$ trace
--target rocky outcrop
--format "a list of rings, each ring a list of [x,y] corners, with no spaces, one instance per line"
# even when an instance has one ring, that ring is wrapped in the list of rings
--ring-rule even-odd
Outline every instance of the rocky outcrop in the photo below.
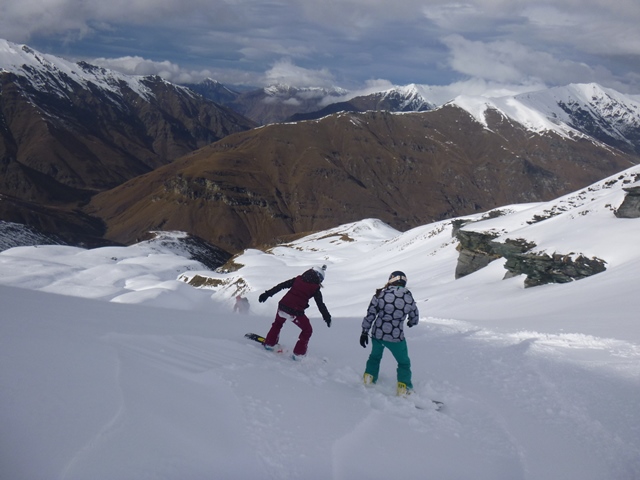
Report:
[[[498,234],[491,233],[467,231],[458,229],[455,236],[459,242],[459,256],[454,277],[459,278],[479,270],[498,258],[505,258],[506,278],[522,274],[526,275],[525,288],[550,283],[565,283],[587,277],[604,271],[606,262],[598,258],[588,258],[582,255],[555,253],[551,255],[544,253],[532,253],[535,243],[520,239],[507,239],[503,242],[494,241]]]
[[[640,185],[634,186],[623,188],[623,190],[627,193],[624,200],[620,206],[615,212],[616,217],[621,218],[640,218]]]
[[[494,233],[489,233],[458,230],[455,235],[460,243],[458,247],[459,255],[455,273],[455,278],[460,278],[476,271],[486,266],[492,261],[502,257],[509,258],[529,250],[536,245],[523,239],[507,239],[504,243],[493,241],[498,235]]]
[[[524,283],[525,287],[529,287],[552,283],[566,283],[577,280],[602,272],[606,270],[605,261],[596,257],[590,258],[580,255],[555,253],[551,255],[544,253],[526,253],[508,256],[504,267],[513,275],[525,274],[526,278]]]

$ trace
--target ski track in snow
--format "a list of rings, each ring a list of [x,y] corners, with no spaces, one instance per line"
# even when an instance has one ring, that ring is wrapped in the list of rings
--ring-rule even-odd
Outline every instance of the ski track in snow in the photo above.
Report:
[[[514,339],[477,329],[423,322],[409,339],[416,391],[420,398],[438,398],[447,404],[443,412],[416,409],[410,401],[394,397],[395,379],[394,363],[386,353],[378,385],[368,389],[361,384],[362,359],[354,361],[352,353],[329,359],[317,355],[320,346],[313,344],[308,357],[297,363],[285,355],[268,352],[247,340],[223,340],[185,336],[109,334],[102,339],[117,351],[119,370],[117,377],[121,400],[113,417],[72,459],[61,478],[103,478],[94,468],[103,462],[99,459],[103,451],[123,450],[135,443],[122,437],[133,431],[159,431],[154,402],[141,401],[143,386],[130,384],[131,380],[160,374],[160,385],[164,376],[178,377],[189,393],[201,387],[204,397],[223,395],[228,399],[214,404],[237,405],[237,412],[224,412],[225,421],[210,419],[211,423],[237,429],[239,421],[247,432],[245,449],[255,452],[255,469],[263,478],[296,479],[314,471],[314,478],[352,479],[364,474],[369,478],[389,478],[403,462],[416,462],[416,456],[424,455],[435,478],[455,478],[456,467],[447,451],[454,450],[460,465],[477,465],[476,479],[511,479],[556,478],[558,468],[564,468],[574,478],[637,478],[640,468],[637,432],[632,425],[616,425],[615,432],[600,422],[603,406],[615,412],[629,407],[623,404],[634,388],[626,378],[589,372],[560,355],[550,355],[551,345],[537,350],[537,338]],[[164,459],[153,467],[169,479],[189,465],[177,456]],[[394,446],[395,461],[390,463],[386,453],[386,434],[407,444]],[[121,473],[135,471],[133,458],[123,464]],[[326,429],[316,429],[318,412],[327,420]],[[427,454],[430,450],[447,460],[441,462]],[[195,405],[206,407],[206,402],[194,401]],[[204,434],[205,444],[212,441],[209,435]],[[568,348],[560,342],[554,348]],[[151,404],[151,411],[141,410]]]
[[[640,450],[638,446],[638,426],[622,423],[608,427],[601,422],[602,417],[612,419],[619,411],[633,412],[628,400],[638,388],[637,379],[638,356],[635,346],[627,345],[634,358],[627,363],[634,369],[633,375],[626,369],[621,373],[611,369],[593,370],[593,364],[566,354],[567,343],[562,342],[537,348],[537,337],[513,339],[513,335],[502,336],[481,330],[470,330],[451,334],[451,339],[464,339],[464,348],[450,346],[462,362],[455,366],[455,371],[467,374],[462,378],[466,391],[444,401],[449,405],[475,403],[480,408],[463,410],[472,411],[474,416],[465,427],[466,432],[486,415],[487,424],[479,424],[479,440],[487,442],[486,434],[495,427],[503,432],[521,461],[524,478],[554,478],[557,472],[545,470],[545,463],[555,469],[564,462],[567,471],[576,470],[576,464],[581,463],[580,475],[570,478],[605,478],[615,472],[612,478],[637,478],[640,471]],[[537,445],[530,444],[529,438],[540,438],[546,434],[548,441]],[[578,347],[585,351],[594,349],[588,341]],[[594,347],[597,354],[602,347],[598,344]],[[455,362],[455,358],[449,357],[446,361]],[[537,450],[540,458],[531,455]],[[591,466],[584,458],[593,460]],[[454,393],[450,389],[444,397]],[[574,341],[570,348],[577,348]]]

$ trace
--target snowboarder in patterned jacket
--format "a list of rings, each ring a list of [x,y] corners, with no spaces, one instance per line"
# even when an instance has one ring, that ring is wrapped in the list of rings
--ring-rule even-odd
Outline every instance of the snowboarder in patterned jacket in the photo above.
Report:
[[[313,331],[309,318],[305,315],[305,311],[309,306],[309,300],[313,297],[328,327],[331,327],[331,316],[323,301],[320,289],[325,276],[326,264],[321,267],[315,267],[294,278],[281,283],[259,295],[259,302],[263,303],[270,297],[286,288],[290,289],[279,302],[276,317],[264,341],[264,347],[269,350],[273,350],[274,346],[278,343],[280,331],[286,320],[290,320],[302,330],[293,351],[293,359],[306,355],[309,340]]]
[[[409,328],[419,323],[419,313],[411,292],[406,288],[407,278],[402,271],[394,271],[390,276],[388,282],[382,289],[378,289],[370,302],[367,313],[362,322],[362,331],[359,342],[364,349],[367,345],[369,340],[369,332],[371,328],[372,350],[367,362],[363,379],[366,385],[375,384],[378,378],[380,364],[385,347],[390,350],[397,362],[397,394],[403,396],[411,392],[413,388],[411,377],[411,367],[403,327],[404,319],[408,318],[407,324]]]

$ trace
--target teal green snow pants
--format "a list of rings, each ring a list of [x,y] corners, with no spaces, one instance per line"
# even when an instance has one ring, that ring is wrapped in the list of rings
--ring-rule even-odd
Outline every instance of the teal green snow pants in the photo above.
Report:
[[[366,365],[365,373],[372,375],[374,383],[377,382],[379,371],[381,361],[385,347],[389,349],[396,360],[398,364],[397,369],[397,381],[405,383],[408,390],[413,388],[411,380],[411,367],[406,340],[398,342],[390,342],[371,338],[372,350]]]

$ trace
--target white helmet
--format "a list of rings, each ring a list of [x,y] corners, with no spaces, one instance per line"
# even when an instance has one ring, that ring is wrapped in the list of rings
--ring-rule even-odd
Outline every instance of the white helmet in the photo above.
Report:
[[[324,280],[326,272],[326,265],[322,265],[321,267],[316,266],[312,268],[316,273],[321,282]]]

